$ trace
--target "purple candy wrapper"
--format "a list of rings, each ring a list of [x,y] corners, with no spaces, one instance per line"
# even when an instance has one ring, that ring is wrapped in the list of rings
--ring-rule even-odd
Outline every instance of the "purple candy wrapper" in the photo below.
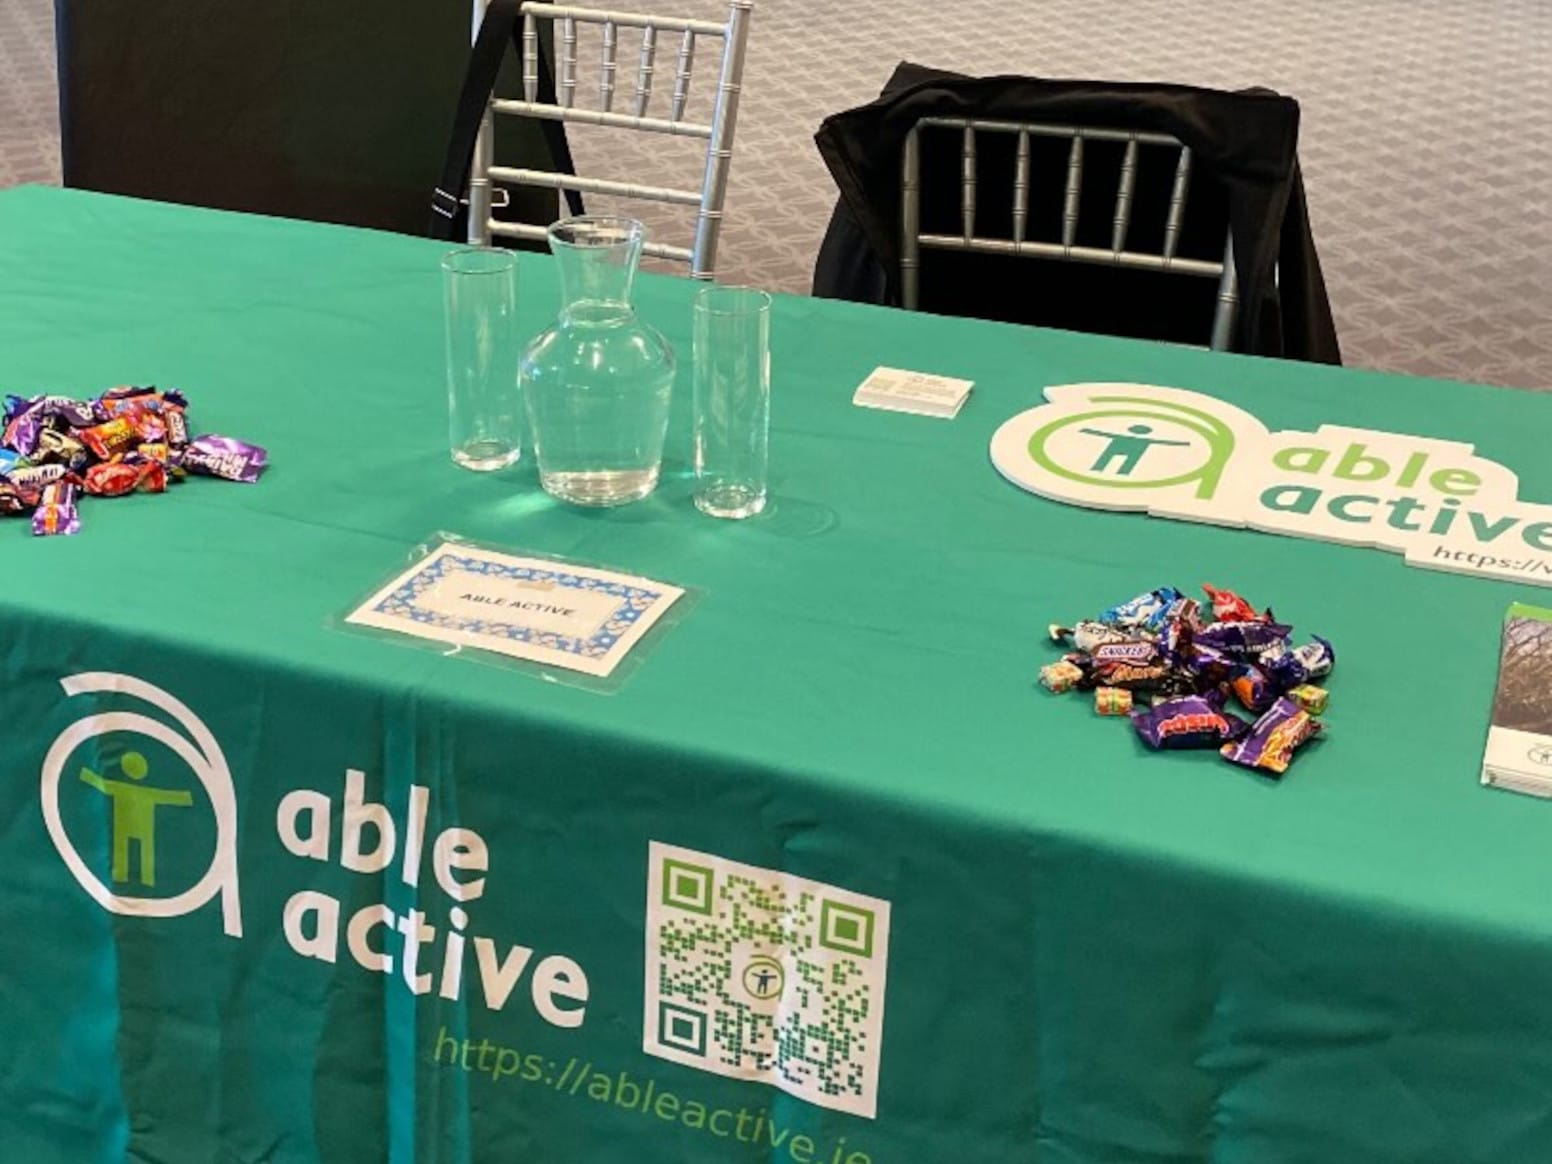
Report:
[[[1295,749],[1322,731],[1322,724],[1288,698],[1280,698],[1256,722],[1245,737],[1237,742],[1224,745],[1220,750],[1224,758],[1235,764],[1264,771],[1280,778],[1291,762]]]
[[[1239,656],[1257,656],[1267,649],[1285,641],[1293,628],[1289,626],[1272,622],[1250,621],[1224,621],[1211,624],[1194,633],[1194,642]]]
[[[0,443],[24,457],[30,457],[35,449],[45,421],[41,406],[42,398],[26,399],[9,395],[6,400],[5,423],[0,436]]]
[[[166,429],[166,440],[168,445],[175,449],[186,447],[189,441],[189,436],[184,408],[182,405],[164,410],[163,416]]]
[[[71,427],[80,428],[90,427],[99,423],[106,418],[94,402],[77,400],[59,395],[51,395],[39,398],[38,405],[42,415],[49,418],[58,418]]]
[[[17,416],[41,402],[42,397],[23,397],[12,394],[7,394],[4,399],[3,410],[0,410],[0,424],[7,424]]]
[[[1218,747],[1243,735],[1250,728],[1244,721],[1222,709],[1221,700],[1212,696],[1190,695],[1160,702],[1149,709],[1132,715],[1133,726],[1144,743],[1153,749],[1176,749]]]
[[[1245,708],[1255,714],[1260,715],[1269,709],[1281,693],[1280,689],[1262,668],[1250,663],[1245,663],[1236,668],[1229,682],[1230,690]]]
[[[32,531],[35,536],[73,535],[80,531],[80,522],[77,509],[77,488],[68,482],[59,481],[46,486],[32,516]]]
[[[213,476],[245,483],[254,483],[267,465],[268,454],[264,448],[231,438],[214,435],[206,435],[193,439],[182,453],[181,467],[191,473]]]
[[[1205,682],[1216,683],[1229,680],[1238,664],[1234,656],[1223,650],[1192,641],[1183,653],[1184,666],[1189,673]]]

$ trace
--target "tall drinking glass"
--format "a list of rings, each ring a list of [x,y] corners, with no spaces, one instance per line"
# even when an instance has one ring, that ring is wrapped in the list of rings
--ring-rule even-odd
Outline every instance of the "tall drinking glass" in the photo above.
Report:
[[[518,382],[519,345],[516,327],[516,256],[508,250],[486,247],[467,247],[449,252],[442,260],[445,306],[447,380],[451,458],[467,470],[486,471],[501,469],[518,461],[521,454],[521,406]]]
[[[695,504],[702,512],[717,517],[740,519],[760,514],[767,500],[770,381],[769,337],[771,296],[753,288],[712,286],[698,292],[694,304],[693,335],[694,359],[694,438]]]

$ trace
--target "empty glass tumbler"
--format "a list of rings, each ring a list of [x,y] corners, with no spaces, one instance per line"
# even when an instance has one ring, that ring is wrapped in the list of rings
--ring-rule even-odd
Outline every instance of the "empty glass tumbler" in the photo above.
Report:
[[[528,346],[521,361],[523,391],[542,487],[563,501],[589,506],[613,506],[648,496],[658,483],[675,371],[674,353],[662,335],[639,320],[631,303],[632,287],[644,240],[644,227],[634,219],[586,215],[555,222],[547,234],[561,282],[562,308],[558,319]]]
[[[518,382],[519,343],[516,328],[516,256],[510,251],[485,247],[466,247],[448,253],[442,261],[444,287],[450,448],[453,461],[469,470],[488,471],[507,467],[520,459],[522,415]]]
[[[697,294],[693,308],[695,505],[707,515],[726,518],[745,518],[760,513],[766,505],[770,408],[770,358],[769,341],[771,297],[763,291],[739,287],[708,287]]]

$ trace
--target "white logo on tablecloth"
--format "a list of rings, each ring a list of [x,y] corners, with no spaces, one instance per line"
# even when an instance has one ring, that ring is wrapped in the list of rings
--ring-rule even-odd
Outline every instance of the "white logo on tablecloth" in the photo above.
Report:
[[[60,680],[66,695],[109,693],[133,697],[166,714],[184,730],[181,735],[166,723],[138,712],[112,711],[85,716],[63,729],[44,758],[41,776],[41,804],[46,827],[67,868],[95,901],[111,912],[125,915],[166,918],[194,912],[220,893],[224,933],[236,938],[242,935],[236,844],[237,811],[234,785],[223,752],[207,727],[186,705],[162,689],[137,678],[113,672],[87,672]],[[117,891],[99,878],[87,864],[64,827],[60,809],[61,779],[70,756],[86,741],[117,732],[135,733],[163,744],[186,763],[204,788],[215,817],[216,837],[211,863],[195,885],[169,897],[139,896]],[[192,794],[146,785],[147,765],[140,753],[128,752],[120,760],[122,778],[110,778],[83,767],[80,779],[107,797],[111,806],[113,834],[113,878],[115,885],[130,881],[130,852],[138,856],[138,881],[143,887],[155,885],[155,821],[158,808],[190,806]]]

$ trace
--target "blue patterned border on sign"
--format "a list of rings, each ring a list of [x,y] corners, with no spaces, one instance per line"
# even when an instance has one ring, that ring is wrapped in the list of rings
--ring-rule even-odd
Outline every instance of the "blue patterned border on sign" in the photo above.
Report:
[[[604,658],[645,613],[664,597],[660,591],[552,569],[510,565],[448,553],[440,557],[373,606],[374,613],[431,626],[486,636],[496,636],[586,658]],[[621,600],[596,633],[587,638],[537,631],[533,628],[492,619],[456,618],[420,608],[418,598],[435,583],[458,572],[549,585],[559,588],[608,594]]]

